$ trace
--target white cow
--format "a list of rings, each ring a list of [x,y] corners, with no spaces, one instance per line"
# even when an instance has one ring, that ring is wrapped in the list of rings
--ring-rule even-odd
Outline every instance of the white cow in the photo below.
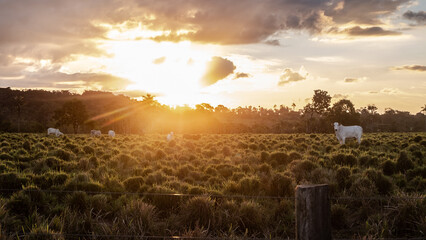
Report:
[[[115,137],[115,131],[111,130],[109,130],[108,133],[109,136],[114,137]]]
[[[48,128],[47,133],[48,135],[53,134],[54,134],[58,137],[63,135],[62,131],[61,133],[59,129],[53,128]]]
[[[174,137],[174,133],[172,132],[170,132],[167,136],[167,140],[168,142],[172,141]]]
[[[345,144],[345,140],[346,138],[350,138],[352,137],[357,139],[359,145],[361,143],[361,139],[363,131],[362,127],[360,126],[355,125],[353,126],[344,126],[338,123],[339,122],[334,122],[334,129],[336,134],[337,140],[338,138],[340,145]]]
[[[91,130],[91,136],[96,136],[94,137],[98,136],[101,136],[101,131],[99,130]]]

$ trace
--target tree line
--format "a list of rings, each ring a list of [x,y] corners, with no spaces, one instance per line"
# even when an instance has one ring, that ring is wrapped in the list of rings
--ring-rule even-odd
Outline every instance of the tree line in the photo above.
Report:
[[[0,88],[0,132],[45,132],[48,127],[59,127],[64,133],[86,133],[93,129],[101,129],[103,133],[111,129],[119,133],[139,134],[148,133],[165,133],[171,131],[179,133],[323,133],[332,132],[332,122],[339,122],[345,125],[361,125],[365,132],[415,132],[426,131],[426,106],[419,108],[419,112],[414,115],[407,112],[387,108],[383,114],[378,113],[377,108],[374,104],[356,109],[352,102],[347,99],[342,99],[332,104],[332,97],[325,90],[315,90],[311,101],[301,109],[296,110],[294,102],[291,107],[276,104],[273,108],[255,107],[251,106],[232,108],[228,108],[223,105],[213,106],[207,103],[200,103],[193,108],[186,106],[172,107],[158,103],[153,95],[147,94],[139,101],[123,95],[115,95],[111,92],[93,91],[86,91],[81,94],[64,91],[28,90],[16,90],[8,88]]]

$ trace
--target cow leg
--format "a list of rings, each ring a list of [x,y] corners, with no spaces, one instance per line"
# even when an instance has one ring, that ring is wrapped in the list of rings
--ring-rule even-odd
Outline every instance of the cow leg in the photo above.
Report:
[[[343,144],[345,144],[345,138],[342,139]]]

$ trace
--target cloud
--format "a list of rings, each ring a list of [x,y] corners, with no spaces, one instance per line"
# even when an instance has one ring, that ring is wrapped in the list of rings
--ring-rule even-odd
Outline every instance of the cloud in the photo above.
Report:
[[[305,60],[317,62],[330,63],[334,63],[346,61],[344,58],[337,56],[324,56],[322,57],[306,57]]]
[[[235,72],[234,79],[243,78],[247,78],[251,77],[251,75],[247,73],[239,72],[237,72],[236,74]]]
[[[334,93],[333,98],[340,99],[346,99],[350,96],[349,95],[343,94],[335,94]]]
[[[380,36],[390,36],[401,35],[401,33],[396,31],[386,30],[382,28],[377,26],[364,28],[357,26],[355,26],[355,27],[343,29],[342,30],[334,28],[330,30],[329,29],[329,33],[336,34],[342,34],[350,36],[359,37]]]
[[[214,84],[218,81],[223,79],[233,73],[236,68],[232,61],[229,60],[221,57],[214,56],[207,64],[207,68],[205,73],[201,80],[202,85],[207,86]]]
[[[417,22],[417,24],[421,25],[426,24],[426,12],[424,11],[415,12],[408,10],[410,11],[405,12],[403,15],[404,18],[410,20]]]
[[[394,67],[391,69],[396,70],[403,70],[418,71],[422,72],[426,71],[426,66],[422,65],[406,65],[404,66]]]
[[[277,44],[276,40],[267,40],[277,34],[289,30],[305,30],[313,34],[320,34],[331,27],[340,26],[347,24],[357,24],[365,26],[371,26],[384,24],[380,19],[397,11],[399,7],[409,2],[409,0],[346,0],[342,1],[318,0],[266,0],[262,1],[254,0],[245,0],[233,1],[231,5],[228,0],[165,0],[161,1],[155,0],[147,0],[137,2],[144,11],[144,16],[156,16],[142,19],[144,24],[154,30],[167,30],[167,33],[152,38],[158,41],[178,41],[187,40],[220,44],[242,44],[263,42]],[[367,29],[367,31],[377,31],[377,29]],[[187,30],[182,33],[182,29]]]
[[[164,56],[153,60],[153,63],[158,65],[159,64],[165,63],[164,62],[166,59],[166,57]]]
[[[345,78],[344,78],[343,82],[346,83],[356,83],[363,82],[367,80],[367,77],[355,78],[347,77]]]
[[[12,79],[3,79],[1,84],[10,87],[25,88],[32,87],[44,88],[73,89],[102,90],[105,91],[115,91],[124,89],[133,82],[120,77],[105,73],[75,73],[71,74],[59,72],[59,67],[39,69],[38,71],[30,72],[26,71],[22,72],[22,76],[20,78]]]
[[[285,69],[280,77],[280,81],[278,83],[279,87],[280,86],[293,82],[302,81],[306,79],[308,75],[308,73],[302,73],[305,71],[303,67],[302,66],[298,73],[292,70],[293,69],[287,68]]]
[[[378,92],[380,93],[390,95],[398,95],[403,94],[405,93],[400,90],[401,89],[395,88],[384,88]]]
[[[273,40],[266,40],[265,43],[269,45],[276,46],[280,46],[280,41],[276,39],[271,39]]]

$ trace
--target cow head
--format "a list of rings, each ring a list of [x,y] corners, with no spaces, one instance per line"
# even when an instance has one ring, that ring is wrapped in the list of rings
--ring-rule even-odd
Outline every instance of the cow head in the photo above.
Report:
[[[334,124],[334,129],[335,133],[339,128],[339,125],[341,125],[337,122],[334,122],[333,126]]]

